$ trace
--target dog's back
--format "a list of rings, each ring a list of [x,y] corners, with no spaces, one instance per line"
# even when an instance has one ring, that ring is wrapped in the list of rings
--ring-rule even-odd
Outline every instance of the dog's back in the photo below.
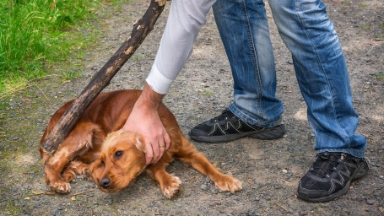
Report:
[[[112,131],[116,127],[121,126],[119,120],[119,116],[121,119],[122,110],[128,116],[133,106],[141,92],[140,90],[121,90],[117,91],[107,92],[102,93],[98,96],[96,98],[85,111],[81,116],[88,119],[96,124],[100,125],[104,133],[108,133]],[[57,123],[61,117],[73,102],[72,100],[66,103],[58,110],[53,114],[41,139],[40,143],[42,143],[52,130]]]

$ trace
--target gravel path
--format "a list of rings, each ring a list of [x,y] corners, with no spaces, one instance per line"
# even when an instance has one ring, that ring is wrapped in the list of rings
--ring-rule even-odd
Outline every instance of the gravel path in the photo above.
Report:
[[[285,104],[284,121],[289,133],[282,139],[274,141],[262,141],[247,138],[227,143],[217,144],[194,143],[210,160],[225,173],[230,173],[243,182],[243,191],[234,194],[218,192],[210,180],[196,171],[176,161],[167,169],[183,181],[181,194],[177,198],[170,200],[163,196],[159,188],[145,175],[140,176],[133,185],[117,194],[107,194],[95,189],[94,183],[78,178],[72,184],[72,192],[68,195],[53,195],[49,193],[43,179],[43,169],[38,151],[39,141],[51,115],[65,102],[76,96],[121,44],[130,32],[135,19],[139,19],[148,6],[148,2],[135,0],[124,5],[120,13],[102,21],[98,26],[105,34],[96,50],[89,50],[89,56],[80,61],[85,67],[84,76],[71,82],[62,82],[56,75],[35,82],[33,87],[15,95],[0,113],[0,215],[384,215],[384,107],[384,40],[384,6],[382,0],[369,0],[362,2],[334,0],[325,0],[329,14],[339,34],[350,72],[355,106],[361,116],[361,121],[358,131],[368,137],[369,143],[366,153],[373,165],[368,176],[353,183],[348,194],[334,201],[326,203],[310,203],[297,199],[295,194],[300,177],[307,171],[315,156],[312,146],[314,137],[306,120],[306,106],[297,85],[290,54],[279,37],[272,18],[270,22],[272,42],[274,47],[278,77],[277,95]],[[190,60],[172,86],[164,102],[174,113],[185,134],[195,125],[216,115],[230,104],[232,97],[232,80],[229,66],[211,12],[208,21],[199,34]],[[168,5],[155,29],[113,80],[106,90],[141,88],[155,56],[168,11]],[[114,14],[111,8],[104,8]]]

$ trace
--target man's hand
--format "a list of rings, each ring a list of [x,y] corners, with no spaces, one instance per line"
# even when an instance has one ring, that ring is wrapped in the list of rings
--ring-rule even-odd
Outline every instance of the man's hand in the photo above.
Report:
[[[146,148],[146,163],[148,164],[153,163],[151,164],[157,163],[162,156],[165,150],[169,148],[170,144],[170,138],[167,132],[162,123],[158,114],[158,108],[164,95],[161,95],[153,91],[147,83],[141,95],[134,105],[132,112],[128,118],[123,128],[125,130],[138,133],[143,136]]]

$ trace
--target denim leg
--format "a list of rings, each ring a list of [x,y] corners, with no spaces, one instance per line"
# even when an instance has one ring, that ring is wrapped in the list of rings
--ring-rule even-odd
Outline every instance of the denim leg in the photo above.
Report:
[[[358,115],[352,105],[352,95],[350,87],[348,72],[341,47],[333,25],[327,16],[325,5],[319,0],[269,0],[275,22],[278,28],[280,35],[292,54],[296,75],[300,88],[302,94],[308,107],[307,112],[308,120],[316,137],[314,147],[318,153],[327,151],[330,152],[343,152],[348,153],[356,157],[363,157],[367,139],[363,136],[355,133],[359,120]]]
[[[234,83],[234,101],[229,108],[234,114],[248,123],[262,127],[272,127],[281,124],[282,118],[283,106],[281,101],[275,97],[276,87],[276,73],[272,47],[269,34],[268,22],[263,0],[218,0],[213,6],[214,15],[231,67]]]

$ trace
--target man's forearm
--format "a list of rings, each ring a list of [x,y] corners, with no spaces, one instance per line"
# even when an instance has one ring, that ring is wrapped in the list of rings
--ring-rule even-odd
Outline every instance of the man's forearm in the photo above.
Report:
[[[150,87],[148,83],[146,83],[143,90],[141,95],[136,103],[137,103],[137,106],[144,106],[147,108],[157,110],[164,96],[163,94],[160,94],[156,92]]]
[[[146,80],[153,90],[161,94],[166,94],[167,90],[178,74],[184,65],[191,53],[193,48],[193,43],[201,27],[206,21],[206,16],[212,6],[216,0],[176,0],[171,3],[171,9],[166,26],[154,64],[151,70],[150,74]]]

